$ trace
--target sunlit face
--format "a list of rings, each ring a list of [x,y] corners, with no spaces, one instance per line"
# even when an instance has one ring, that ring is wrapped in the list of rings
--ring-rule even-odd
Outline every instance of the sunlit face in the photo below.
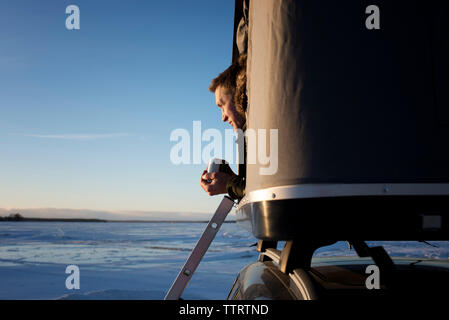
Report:
[[[237,112],[236,108],[233,102],[233,98],[232,94],[228,93],[226,89],[221,86],[218,86],[215,91],[216,105],[221,109],[222,115],[222,122],[228,122],[235,130],[242,129],[246,121],[245,117]]]

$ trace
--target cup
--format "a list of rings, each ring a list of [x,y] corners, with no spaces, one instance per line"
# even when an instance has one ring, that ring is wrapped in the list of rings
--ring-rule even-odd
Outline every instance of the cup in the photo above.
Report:
[[[225,171],[224,168],[227,164],[228,165],[227,161],[222,159],[216,158],[211,158],[209,161],[208,165],[207,170],[208,173],[212,173],[216,172]],[[212,180],[208,180],[208,183],[212,182]]]
[[[218,172],[222,171],[221,169],[223,166],[224,165],[228,164],[225,160],[216,158],[211,158],[208,165],[207,170],[208,173]]]

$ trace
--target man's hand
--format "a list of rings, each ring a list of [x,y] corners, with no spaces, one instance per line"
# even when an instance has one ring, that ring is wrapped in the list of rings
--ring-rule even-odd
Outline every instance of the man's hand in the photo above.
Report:
[[[201,177],[201,183],[200,181],[201,186],[205,192],[207,192],[210,196],[227,193],[226,186],[228,182],[235,174],[234,174],[231,169],[231,173],[220,172],[208,173],[207,174],[207,170],[204,170]]]

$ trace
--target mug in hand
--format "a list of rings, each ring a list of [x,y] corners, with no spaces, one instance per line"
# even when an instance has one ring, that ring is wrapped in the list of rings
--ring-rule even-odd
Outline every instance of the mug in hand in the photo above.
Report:
[[[228,172],[230,168],[226,160],[215,158],[211,158],[208,165],[207,170],[208,173],[221,172]],[[208,180],[208,183],[212,182],[212,180]]]

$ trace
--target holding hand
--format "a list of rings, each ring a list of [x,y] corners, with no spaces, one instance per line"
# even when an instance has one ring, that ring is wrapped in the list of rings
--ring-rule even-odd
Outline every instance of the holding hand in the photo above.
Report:
[[[228,182],[235,175],[229,167],[230,172],[218,172],[208,173],[206,169],[203,171],[200,184],[204,191],[208,193],[210,196],[227,193],[226,187]]]

